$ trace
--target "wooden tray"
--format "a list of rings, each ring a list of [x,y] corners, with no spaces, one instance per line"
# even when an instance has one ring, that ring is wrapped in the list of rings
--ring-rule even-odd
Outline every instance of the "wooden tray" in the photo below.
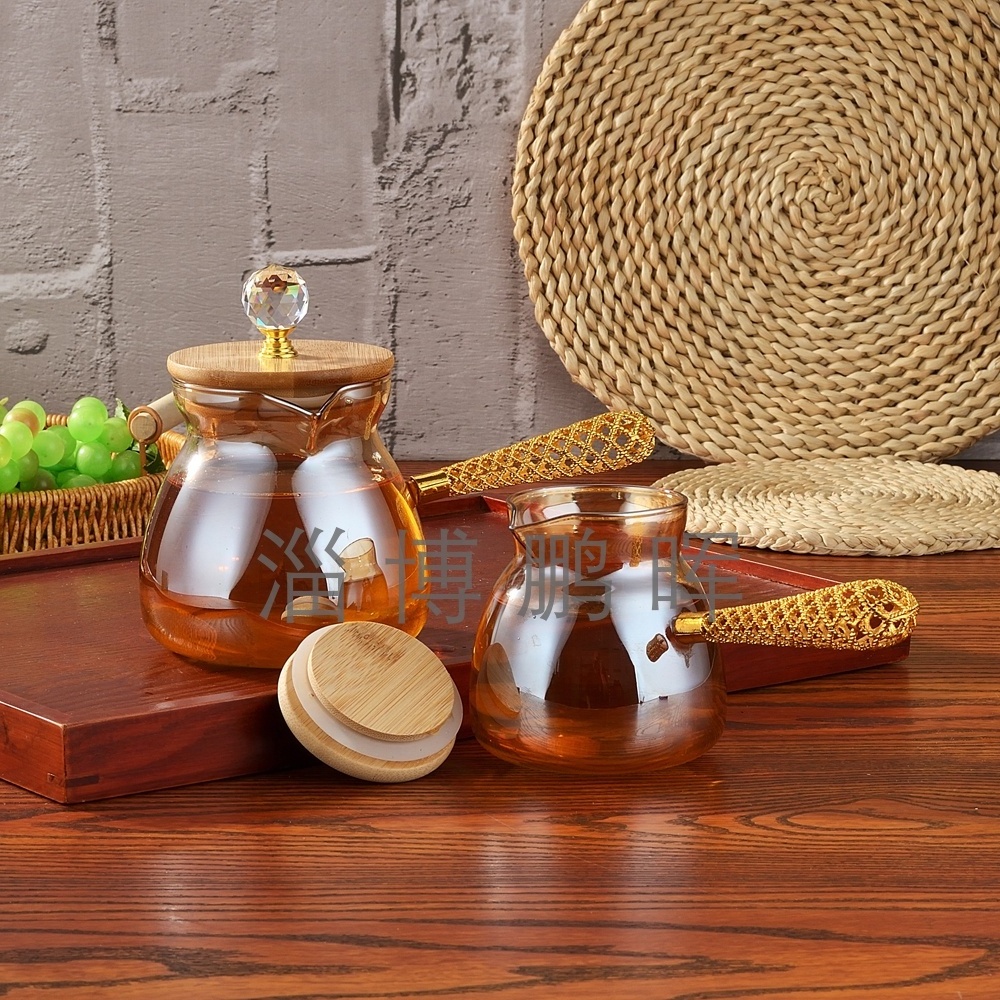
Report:
[[[170,653],[149,636],[141,621],[137,589],[138,540],[0,558],[0,626],[4,653],[0,667],[0,777],[59,802],[72,803],[286,767],[311,760],[289,733],[277,706],[276,671],[203,667]],[[440,600],[420,638],[438,653],[463,693],[467,691],[473,637],[483,604],[513,549],[503,501],[485,496],[436,503],[424,518],[426,538],[455,537],[458,531],[475,540],[471,562],[473,578],[462,621],[450,626],[445,619],[458,615],[457,601]],[[722,647],[728,688],[735,691],[857,669],[905,658],[909,643],[873,654],[754,647]],[[829,585],[832,581],[741,559],[719,561],[720,575],[732,577],[732,584],[719,586],[720,606],[734,590],[745,604]]]

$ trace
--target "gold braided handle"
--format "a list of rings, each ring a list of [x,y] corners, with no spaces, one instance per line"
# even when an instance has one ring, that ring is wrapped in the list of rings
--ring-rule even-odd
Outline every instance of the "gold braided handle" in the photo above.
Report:
[[[738,606],[710,612],[681,612],[674,621],[671,630],[678,636],[715,642],[848,650],[869,650],[890,647],[909,637],[916,623],[918,602],[909,590],[897,583],[882,578],[850,582],[762,603]]]
[[[603,414],[573,424],[413,478],[417,500],[422,501],[438,496],[467,494],[489,489],[621,469],[647,458],[653,450],[655,442],[652,426],[646,417],[634,411],[617,411]]]

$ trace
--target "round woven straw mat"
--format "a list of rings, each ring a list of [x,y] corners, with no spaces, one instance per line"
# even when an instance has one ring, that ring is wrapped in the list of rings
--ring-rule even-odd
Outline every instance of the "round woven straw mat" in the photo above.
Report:
[[[686,495],[689,501],[687,531],[737,537],[740,545],[802,553],[846,555],[916,555],[1000,547],[1000,476],[992,473],[879,457],[852,459],[773,460],[720,465],[674,473],[656,482]]]
[[[1000,219],[997,172],[1000,167],[1000,4],[978,0],[958,2],[690,2],[686,0],[593,0],[585,5],[548,56],[522,123],[512,192],[516,235],[539,325],[573,378],[613,409],[634,408],[651,418],[663,443],[709,459],[881,455],[928,460],[954,454],[1000,426],[996,387],[1000,369]]]

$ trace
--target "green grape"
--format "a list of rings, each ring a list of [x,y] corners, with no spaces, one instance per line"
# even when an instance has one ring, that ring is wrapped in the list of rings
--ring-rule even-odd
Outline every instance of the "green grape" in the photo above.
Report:
[[[78,473],[67,479],[61,486],[68,489],[86,487],[97,485],[97,481],[94,477],[84,474]]]
[[[51,468],[59,464],[65,455],[66,448],[63,439],[51,429],[44,429],[36,435],[32,445],[33,452],[38,456],[39,464],[45,468]]]
[[[115,456],[110,473],[107,478],[107,482],[118,482],[138,478],[142,472],[140,455],[136,452],[132,451],[124,451]]]
[[[39,432],[43,426],[39,421],[35,413],[30,410],[16,406],[7,413],[3,420],[3,424],[18,422],[27,427],[33,436]]]
[[[16,487],[18,480],[18,466],[16,462],[11,462],[0,468],[0,494],[12,492]]]
[[[133,439],[128,427],[127,419],[113,415],[106,420],[100,436],[98,440],[103,444],[113,453],[125,452],[133,443]]]
[[[22,400],[10,408],[15,409],[22,408],[27,409],[34,413],[38,420],[40,427],[44,428],[46,419],[46,413],[42,406],[36,402],[31,400]]]
[[[12,447],[6,437],[0,436],[0,468],[5,467],[12,459]]]
[[[40,467],[34,479],[28,484],[22,484],[22,488],[34,491],[43,491],[52,490],[57,487],[56,480],[50,471]]]
[[[64,451],[62,457],[52,469],[57,472],[75,466],[75,453],[78,443],[66,426],[55,425],[47,429],[47,433],[51,433],[57,436],[62,443]]]
[[[8,400],[5,398],[0,401],[0,424],[6,416],[8,411],[6,404]]]
[[[92,477],[96,480],[104,476],[112,468],[112,455],[106,446],[97,441],[80,443],[80,445],[76,452],[76,467],[81,474]]]
[[[11,447],[11,457],[15,460],[22,458],[31,448],[33,441],[33,434],[26,425],[17,421],[5,422],[0,427],[0,434],[7,439]]]
[[[71,412],[87,413],[96,417],[99,415],[102,423],[108,418],[109,414],[106,406],[99,398],[91,396],[86,396],[79,399],[74,403]]]
[[[57,487],[61,488],[65,488],[68,481],[80,474],[74,467],[58,471],[55,475]]]
[[[70,432],[75,439],[82,443],[97,441],[102,432],[107,416],[101,416],[99,412],[88,409],[80,410],[74,409],[68,417],[67,425]]]
[[[34,451],[30,450],[18,461],[19,477],[19,482],[23,484],[34,479],[39,470],[39,461],[37,456]]]

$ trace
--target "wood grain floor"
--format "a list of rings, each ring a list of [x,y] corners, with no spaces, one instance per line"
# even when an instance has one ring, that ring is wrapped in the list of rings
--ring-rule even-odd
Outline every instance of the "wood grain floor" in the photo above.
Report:
[[[868,1000],[997,1000],[1000,990],[1000,623],[996,592],[1000,551],[890,561],[762,555],[834,579],[886,574],[914,589],[924,608],[908,661],[870,670],[733,695],[725,736],[710,753],[689,765],[654,775],[595,780],[551,776],[513,768],[466,741],[436,773],[411,784],[372,787],[317,766],[71,807],[60,806],[9,785],[0,785],[0,995],[7,1000],[211,998],[359,998],[436,997],[718,1000],[725,998],[864,998]]]

